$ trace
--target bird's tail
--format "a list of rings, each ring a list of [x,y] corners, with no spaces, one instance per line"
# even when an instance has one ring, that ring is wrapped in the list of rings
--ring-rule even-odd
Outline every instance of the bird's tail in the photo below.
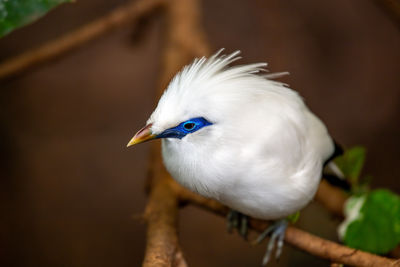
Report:
[[[344,174],[333,160],[334,159],[339,156],[343,154],[343,150],[341,146],[334,142],[335,148],[334,152],[330,158],[324,163],[323,176],[323,178],[329,182],[330,184],[341,188],[347,191],[351,191],[351,185],[345,178]]]
[[[324,168],[323,173],[325,175],[331,175],[335,176],[340,179],[343,180],[345,179],[345,177],[343,173],[337,165],[332,159],[331,161],[326,164]]]

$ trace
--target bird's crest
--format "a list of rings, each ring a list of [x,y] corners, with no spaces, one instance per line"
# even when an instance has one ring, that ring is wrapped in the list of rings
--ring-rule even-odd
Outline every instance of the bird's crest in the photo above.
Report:
[[[230,79],[243,77],[246,76],[253,76],[262,72],[267,72],[266,67],[268,63],[257,63],[233,66],[229,67],[230,64],[242,58],[238,55],[242,52],[239,50],[227,55],[221,54],[224,49],[222,48],[209,58],[203,57],[194,59],[194,60],[191,64],[184,67],[174,78],[170,83],[169,88],[174,88],[184,90],[188,86],[193,87],[198,82],[208,82],[212,81],[217,82],[222,82]],[[281,77],[288,74],[288,72],[281,72],[277,73],[273,73],[262,75],[256,75],[261,76],[267,79],[273,79]]]

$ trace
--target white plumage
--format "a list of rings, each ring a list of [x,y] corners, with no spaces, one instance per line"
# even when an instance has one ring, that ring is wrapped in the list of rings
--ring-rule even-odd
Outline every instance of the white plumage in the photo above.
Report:
[[[213,198],[241,213],[260,219],[276,219],[285,217],[303,208],[313,197],[317,189],[321,176],[323,163],[333,154],[334,144],[324,125],[306,106],[298,93],[288,88],[284,84],[268,79],[268,75],[262,75],[266,63],[260,63],[230,67],[231,63],[237,60],[239,51],[223,57],[218,53],[208,59],[204,58],[197,59],[175,76],[162,96],[157,107],[147,122],[151,134],[156,137],[164,131],[192,118],[202,117],[213,124],[188,134],[181,138],[162,138],[162,151],[165,164],[172,176],[182,185],[204,196]]]

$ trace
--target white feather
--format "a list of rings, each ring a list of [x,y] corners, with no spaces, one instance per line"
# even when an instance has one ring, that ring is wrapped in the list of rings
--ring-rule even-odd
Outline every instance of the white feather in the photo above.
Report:
[[[302,208],[313,198],[319,183],[323,163],[333,152],[334,146],[325,126],[305,105],[298,93],[286,87],[281,82],[268,80],[275,74],[261,75],[267,63],[259,63],[229,67],[230,64],[239,59],[239,51],[226,55],[220,55],[221,50],[208,59],[204,58],[197,59],[175,76],[162,96],[148,123],[152,123],[152,133],[159,133],[188,119],[202,116],[214,124],[201,129],[180,139],[172,138],[163,139],[162,148],[165,165],[173,177],[184,186],[205,196],[216,199],[234,209],[251,216],[263,219],[278,219],[293,213]]]

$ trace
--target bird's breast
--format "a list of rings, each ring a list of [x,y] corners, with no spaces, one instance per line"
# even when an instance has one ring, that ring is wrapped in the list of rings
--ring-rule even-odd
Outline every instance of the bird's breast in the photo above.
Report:
[[[303,207],[312,199],[319,182],[321,165],[317,162],[312,163],[317,159],[307,160],[308,164],[299,169],[285,166],[285,160],[275,158],[271,156],[252,155],[248,150],[237,149],[224,147],[216,148],[217,147],[199,149],[190,144],[182,145],[181,140],[164,140],[162,148],[164,162],[168,170],[177,182],[190,190],[209,198],[215,199],[228,206],[245,214],[262,219],[274,219],[281,218],[295,212]]]

